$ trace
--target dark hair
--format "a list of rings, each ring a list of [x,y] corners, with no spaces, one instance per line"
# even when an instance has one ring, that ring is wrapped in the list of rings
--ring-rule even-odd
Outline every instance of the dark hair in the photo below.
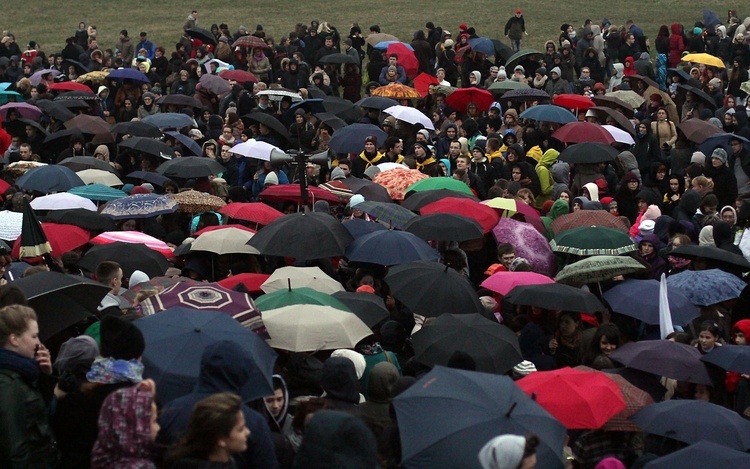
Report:
[[[97,265],[95,273],[96,279],[101,283],[108,285],[115,277],[118,271],[121,270],[121,266],[119,263],[111,261],[103,261]]]
[[[500,257],[505,254],[515,254],[515,247],[510,243],[502,243],[497,245],[497,256]]]
[[[586,363],[591,364],[597,356],[598,356],[602,353],[600,347],[600,342],[603,337],[607,339],[607,341],[619,347],[621,344],[621,330],[613,323],[605,323],[598,327],[590,343],[587,353],[587,358]]]
[[[534,434],[530,434],[526,436],[526,441],[523,455],[521,463],[522,465],[523,460],[535,454],[536,453],[536,449],[540,442],[539,438]]]
[[[702,322],[700,327],[698,333],[706,331],[709,332],[716,337],[719,338],[721,337],[721,331],[719,325],[715,322],[711,320],[707,320]]]

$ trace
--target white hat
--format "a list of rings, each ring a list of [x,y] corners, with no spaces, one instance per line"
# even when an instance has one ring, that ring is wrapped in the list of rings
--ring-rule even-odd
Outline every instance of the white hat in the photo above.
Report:
[[[365,202],[365,197],[359,194],[354,194],[350,199],[348,205],[353,208],[354,207],[359,204],[363,202]]]
[[[447,47],[452,47],[454,45],[454,41],[451,39],[446,39],[444,43],[444,46]]]
[[[515,469],[522,463],[526,442],[526,438],[518,435],[505,434],[492,439],[483,446],[478,455],[480,464],[483,469]]]
[[[514,374],[522,377],[528,375],[533,372],[537,372],[537,369],[533,363],[527,360],[523,360],[522,362],[514,366],[512,370]]]
[[[349,359],[354,365],[357,377],[357,379],[361,379],[364,373],[366,366],[366,361],[363,355],[355,351],[347,349],[337,349],[331,353],[331,357],[343,357]]]
[[[638,228],[639,229],[639,233],[642,235],[650,234],[654,232],[655,225],[655,221],[653,220],[643,220],[640,224]]]
[[[279,183],[278,176],[274,173],[276,172],[272,172],[267,174],[264,181],[264,185],[278,185]]]

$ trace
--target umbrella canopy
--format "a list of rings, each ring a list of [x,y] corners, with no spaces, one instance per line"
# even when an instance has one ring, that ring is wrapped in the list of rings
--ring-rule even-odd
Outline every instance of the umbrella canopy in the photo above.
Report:
[[[204,233],[198,236],[193,242],[191,246],[191,252],[198,251],[205,251],[214,253],[219,255],[230,254],[259,254],[258,250],[247,244],[253,237],[254,233],[236,228],[229,227]]]
[[[260,199],[271,202],[279,202],[294,201],[299,204],[302,200],[301,190],[299,184],[283,184],[279,185],[271,186],[262,191],[259,196]],[[307,191],[309,203],[312,204],[319,200],[324,200],[330,203],[338,204],[342,201],[335,195],[328,191],[312,186],[308,186]]]
[[[64,159],[58,164],[67,167],[76,172],[89,169],[96,169],[116,174],[116,171],[110,163],[91,156],[82,156],[78,157],[72,157]]]
[[[468,41],[472,51],[478,52],[488,56],[495,56],[495,46],[490,38],[482,37],[473,38]]]
[[[634,109],[633,105],[615,96],[609,95],[605,95],[601,96],[593,96],[591,99],[598,107],[605,107],[621,113],[628,118],[633,118],[634,114]]]
[[[241,70],[224,70],[219,73],[220,77],[224,79],[230,81],[234,81],[243,84],[249,82],[256,83],[258,82],[257,77],[251,73],[247,71]]]
[[[94,246],[86,252],[79,263],[80,267],[94,273],[100,262],[105,261],[114,261],[121,265],[125,277],[130,277],[134,271],[140,270],[147,274],[151,278],[164,275],[169,265],[167,259],[161,254],[143,245],[119,242],[109,244]]]
[[[264,255],[285,256],[292,257],[300,261],[344,255],[346,246],[354,240],[347,230],[334,218],[326,213],[312,213],[296,213],[284,216],[272,222],[260,230],[248,243]]]
[[[97,308],[110,289],[105,285],[83,277],[48,271],[38,273],[32,276],[15,280],[12,284],[21,290],[38,317],[39,331],[40,340],[46,340],[58,333],[90,316],[98,313]]]
[[[202,150],[200,144],[188,136],[176,131],[167,131],[163,133],[167,138],[172,139],[172,141],[181,145],[182,156],[195,156],[199,157],[202,156]]]
[[[100,232],[109,231],[115,231],[116,227],[114,221],[108,217],[86,209],[76,208],[65,210],[57,210],[49,212],[43,219],[46,222],[73,225],[84,229],[84,230]]]
[[[567,367],[550,371],[543,371],[532,373],[517,381],[517,385],[568,429],[599,429],[614,416],[626,408],[626,404],[618,385],[605,374],[597,371],[585,371]]]
[[[256,223],[256,225],[266,225],[285,215],[269,205],[260,202],[252,203],[246,203],[232,202],[221,208],[218,212],[233,219]]]
[[[746,138],[733,133],[719,133],[710,136],[705,139],[702,144],[699,145],[699,150],[710,156],[716,147],[720,147],[726,150],[728,155],[734,154],[731,145],[731,141],[736,139],[748,147],[750,147],[750,141]]]
[[[647,267],[631,257],[627,256],[619,256],[597,255],[567,265],[559,272],[555,278],[556,282],[573,286],[581,286],[585,284],[609,281],[616,276],[627,275],[646,271]]]
[[[262,38],[256,36],[248,35],[241,36],[235,41],[232,44],[233,47],[258,48],[264,48],[268,47]]]
[[[111,132],[120,135],[128,135],[140,137],[155,138],[162,138],[162,132],[157,126],[139,121],[128,121],[118,123],[112,126]]]
[[[505,374],[523,360],[518,338],[512,330],[479,314],[443,314],[417,332],[412,337],[416,360],[423,364],[447,366],[451,358],[456,351],[464,352],[473,358],[477,366],[477,371],[500,374]]]
[[[140,71],[136,69],[130,68],[121,68],[111,71],[107,77],[108,79],[113,80],[119,81],[126,80],[130,80],[139,83],[150,83],[150,78]]]
[[[366,213],[376,218],[377,220],[396,228],[403,229],[409,221],[417,217],[414,213],[396,204],[389,203],[365,201],[356,205],[357,209]]]
[[[0,106],[0,116],[4,120],[8,120],[7,115],[10,110],[15,110],[19,114],[21,118],[28,119],[35,121],[39,120],[43,112],[38,107],[31,104],[20,102],[11,102]]]
[[[88,199],[71,193],[58,193],[36,198],[31,201],[31,206],[34,210],[41,211],[46,211],[63,210],[79,208],[91,211],[96,211],[97,209],[96,205]]]
[[[516,256],[525,258],[529,263],[534,271],[543,275],[552,276],[557,268],[552,250],[545,236],[540,233],[533,225],[510,218],[502,217],[492,231],[494,236],[498,243],[503,243],[508,242],[513,244],[516,250]]]
[[[530,88],[528,84],[510,80],[505,80],[503,81],[498,81],[494,82],[487,88],[490,92],[502,94],[508,91],[524,88],[525,90]]]
[[[699,271],[686,271],[670,276],[667,280],[668,286],[679,290],[695,304],[702,306],[707,306],[728,300],[738,298],[747,285],[745,282],[733,275],[717,269],[710,269]]]
[[[86,185],[98,184],[110,187],[123,185],[123,182],[114,174],[108,171],[104,171],[96,169],[86,169],[81,171],[77,171],[76,173]],[[74,188],[70,190],[77,189]]]
[[[587,110],[596,105],[589,97],[575,94],[559,94],[554,97],[553,103],[558,106],[573,110]]]
[[[527,119],[539,121],[551,122],[565,124],[577,122],[577,117],[567,109],[556,105],[548,105],[544,104],[530,107],[520,114],[520,119]]]
[[[691,54],[687,54],[682,57],[682,62],[689,62],[707,65],[719,68],[725,68],[723,60],[717,57],[710,54],[704,53],[695,53]]]
[[[460,274],[454,270],[440,263],[431,261],[418,261],[397,266],[390,269],[385,281],[391,289],[393,296],[407,306],[413,313],[428,317],[434,317],[444,313],[464,314],[481,313],[483,308],[471,284]]]
[[[310,305],[327,306],[344,311],[349,311],[345,304],[330,295],[305,287],[293,289],[289,288],[280,290],[262,295],[256,299],[256,304],[258,308],[264,311],[295,305],[301,306]]]
[[[56,165],[44,165],[29,170],[16,180],[16,185],[24,190],[40,192],[46,194],[57,192],[65,192],[74,187],[85,185],[79,176],[73,171],[67,167]]]
[[[549,94],[542,90],[533,88],[518,88],[509,91],[503,94],[503,100],[508,100],[518,102],[528,102],[539,101],[548,102],[551,98]]]
[[[565,143],[573,143],[596,142],[609,145],[615,142],[611,134],[600,125],[587,122],[572,122],[563,126],[554,132],[551,137]]]
[[[609,355],[611,359],[621,363],[627,367],[686,382],[711,385],[711,379],[704,364],[700,361],[702,356],[698,349],[685,344],[664,340],[646,340],[627,344],[618,348]]]
[[[194,119],[187,115],[182,113],[166,113],[160,112],[160,113],[149,115],[142,119],[142,122],[158,127],[160,129],[189,127],[193,126],[195,123]]]
[[[270,161],[273,155],[283,156],[285,155],[284,151],[277,147],[266,142],[250,139],[247,141],[234,146],[230,149],[230,153],[239,154],[246,157],[254,158],[265,161]]]
[[[542,234],[547,234],[547,229],[544,224],[539,213],[536,209],[520,200],[503,198],[504,197],[496,197],[492,199],[482,201],[481,203],[489,206],[498,211],[504,217],[512,217],[520,221],[524,221],[534,226]]]
[[[616,149],[607,143],[595,142],[585,142],[567,146],[560,154],[559,159],[568,163],[583,164],[593,164],[601,162],[606,162],[613,161],[619,153]],[[608,134],[611,139],[611,135]]]
[[[473,219],[460,215],[449,213],[434,213],[436,214],[425,215],[413,218],[404,226],[404,230],[417,236],[426,241],[452,241],[461,242],[469,240],[480,239],[483,237],[483,229],[481,225]]]
[[[90,185],[76,187],[69,190],[67,194],[75,195],[89,200],[98,201],[111,201],[127,197],[127,193],[121,190],[117,189],[101,184],[88,184]],[[97,171],[95,170],[86,170],[89,171]]]
[[[355,239],[374,232],[387,230],[388,228],[381,223],[373,222],[358,218],[353,218],[342,222],[342,224],[350,233],[353,237]]]
[[[331,296],[338,300],[348,309],[365,323],[371,329],[389,317],[389,313],[382,298],[374,294],[365,292],[336,292]]]
[[[434,189],[436,190],[431,190],[416,192],[412,190],[408,193],[401,206],[412,211],[418,211],[424,206],[447,197],[462,198],[478,201],[477,197],[461,192],[457,192],[450,189]],[[437,180],[443,178],[430,178],[424,180]]]
[[[132,137],[118,144],[122,147],[131,149],[145,154],[152,155],[165,160],[172,160],[175,156],[174,150],[167,144],[155,139],[143,137]],[[153,116],[159,115],[158,113]]]
[[[427,215],[437,213],[451,213],[467,217],[474,220],[482,226],[483,232],[487,233],[495,227],[498,223],[499,217],[495,210],[490,207],[480,203],[467,200],[462,198],[447,197],[424,206],[420,210],[421,215]]]
[[[205,44],[212,44],[216,46],[217,42],[216,38],[211,31],[198,27],[194,27],[189,29],[185,29],[185,34],[194,39],[198,39]]]
[[[333,136],[330,141],[329,146],[332,150],[341,153],[353,153],[358,154],[363,151],[365,139],[370,136],[375,136],[379,142],[385,140],[388,135],[377,126],[370,124],[353,124],[333,132]]]
[[[355,105],[364,108],[369,108],[381,110],[384,110],[390,107],[398,105],[398,101],[394,99],[389,98],[381,96],[369,96],[356,102]]]
[[[107,204],[101,213],[107,215],[116,220],[154,217],[159,215],[176,212],[177,207],[177,203],[168,196],[164,195],[150,194],[136,194],[112,201]]]
[[[565,231],[556,236],[550,243],[553,251],[558,252],[562,252],[581,256],[602,255],[616,255],[625,254],[630,252],[637,251],[637,247],[631,238],[625,233],[614,229],[597,226],[584,227],[586,226]]]
[[[434,125],[429,117],[417,109],[411,107],[399,105],[395,105],[384,110],[384,112],[398,119],[411,124],[422,124],[424,128],[431,130],[435,130]]]
[[[580,210],[572,213],[563,215],[555,219],[551,224],[551,229],[555,235],[561,234],[562,232],[578,228],[587,227],[604,227],[628,233],[629,227],[618,217],[614,217],[608,212],[600,210]]]
[[[698,100],[702,101],[705,105],[713,110],[717,107],[716,103],[712,97],[705,92],[698,88],[693,86],[682,84],[678,84],[678,92],[690,93],[695,96]]]
[[[491,104],[495,101],[495,97],[489,91],[474,87],[469,88],[461,88],[457,89],[446,98],[446,103],[453,108],[462,113],[466,112],[469,103],[475,103],[479,112],[488,111]]]
[[[645,469],[666,469],[696,467],[696,468],[713,466],[725,469],[742,469],[750,466],[750,455],[749,453],[729,448],[723,444],[719,444],[708,441],[698,441],[684,448],[651,461],[644,465]]]
[[[389,41],[394,41],[398,42],[400,40],[395,36],[390,34],[382,33],[369,34],[366,39],[366,43],[374,47],[379,43]]]
[[[710,353],[708,353],[701,358],[702,361],[716,365],[726,370],[744,374],[750,374],[750,348],[743,345],[726,345],[714,348]]]
[[[397,396],[393,402],[399,424],[403,466],[413,468],[481,468],[477,455],[484,444],[499,434],[536,434],[541,441],[537,449],[538,467],[554,469],[562,468],[561,454],[565,436],[565,428],[545,410],[519,389],[509,377],[454,369],[437,366],[418,382]]]
[[[664,436],[690,444],[702,441],[709,441],[739,451],[747,451],[750,447],[750,422],[732,410],[712,403],[700,400],[670,400],[657,403],[642,410],[632,417],[632,420],[642,428],[644,432]],[[700,425],[695,424],[700,421]]]
[[[323,293],[331,294],[344,291],[343,286],[337,281],[327,275],[318,267],[282,267],[275,270],[269,278],[262,285],[262,289],[265,293],[269,293],[283,289],[308,287]]]
[[[36,104],[44,113],[62,122],[70,119],[74,117],[74,114],[64,106],[58,102],[54,102],[49,100],[43,99],[37,101]]]
[[[390,98],[398,100],[405,99],[420,99],[422,95],[415,89],[399,83],[391,83],[374,89],[371,94],[374,96],[378,96]]]
[[[118,242],[143,245],[154,251],[158,252],[168,259],[174,256],[171,248],[166,243],[147,234],[136,231],[108,231],[100,234],[88,241],[93,245],[104,245]]]
[[[325,64],[344,64],[351,63],[359,65],[358,60],[353,57],[346,54],[338,53],[335,53],[324,56],[317,62]]]
[[[203,74],[199,79],[199,83],[203,89],[208,91],[217,95],[223,95],[231,92],[231,85],[227,81],[216,75],[207,74]]]
[[[428,178],[428,176],[417,170],[397,168],[392,170],[382,171],[373,178],[373,182],[386,188],[391,198],[395,200],[404,200],[407,189],[415,183],[420,180]]]
[[[252,112],[241,117],[253,122],[256,122],[265,126],[272,131],[274,131],[287,141],[289,139],[289,135],[288,131],[281,122],[272,115],[260,112]],[[300,96],[299,100],[301,100]]]
[[[404,231],[386,230],[367,234],[357,239],[347,247],[345,256],[352,262],[363,262],[389,266],[398,265],[421,260],[430,261],[437,261],[440,257],[439,253],[423,240],[415,235]]]
[[[678,124],[677,127],[690,141],[695,143],[700,144],[710,137],[717,134],[721,134],[722,130],[718,128],[714,125],[706,121],[699,119],[689,119]]]
[[[614,312],[633,317],[647,324],[658,325],[660,321],[660,282],[652,279],[646,280],[626,279],[605,292],[603,296]],[[684,325],[700,315],[700,312],[684,294],[676,288],[672,288],[668,293],[669,306],[673,324]]]
[[[65,122],[64,125],[67,129],[78,129],[84,132],[92,134],[99,134],[111,132],[111,125],[101,118],[84,114],[79,114]]]
[[[589,109],[595,112],[597,118],[603,123],[613,121],[619,129],[626,131],[631,137],[635,137],[636,133],[633,123],[622,113],[608,107],[596,106]]]
[[[32,86],[38,86],[40,83],[42,78],[46,75],[50,75],[49,80],[54,79],[62,73],[60,71],[52,69],[41,69],[33,73],[29,78],[31,82]],[[2,117],[5,119],[5,116]]]
[[[490,290],[503,296],[507,295],[513,289],[518,286],[527,285],[538,285],[554,283],[554,280],[546,276],[532,272],[517,272],[501,271],[493,274],[481,283],[481,287]]]
[[[628,145],[634,145],[635,141],[632,135],[628,132],[618,127],[610,125],[602,125],[603,128],[607,130],[614,139],[616,143],[620,143]]]
[[[155,172],[145,171],[133,171],[124,177],[129,178],[139,181],[141,181],[137,183],[148,182],[160,187],[163,187],[166,182],[170,181],[169,178],[163,176]]]
[[[17,258],[31,258],[51,253],[54,257],[59,257],[64,253],[78,248],[86,244],[90,237],[88,232],[76,226],[51,223],[39,223],[30,207],[23,213],[23,226],[21,236],[15,241],[11,254]]]
[[[422,72],[414,78],[413,83],[414,88],[418,91],[423,98],[425,98],[429,95],[431,86],[436,86],[440,84],[436,77],[425,72]]]
[[[156,104],[160,106],[169,105],[173,105],[179,107],[191,107],[199,109],[203,107],[202,103],[193,97],[179,94],[171,94],[162,96],[156,100]],[[173,117],[177,117],[182,113],[166,113]],[[189,118],[189,116],[183,114],[183,116]],[[156,122],[151,124],[156,125]],[[186,123],[186,120],[182,121]],[[163,127],[169,127],[168,125]]]
[[[534,306],[549,310],[562,310],[582,312],[592,314],[606,309],[596,296],[589,292],[584,290],[556,283],[548,284],[527,285],[517,286],[505,296],[505,300],[512,304],[519,305]]]
[[[16,239],[21,235],[23,220],[23,213],[5,210],[0,212],[0,239],[3,240],[12,241]]]
[[[285,98],[288,98],[292,100],[292,102],[299,102],[303,100],[301,96],[298,92],[289,89],[277,88],[273,88],[258,92],[255,96],[268,96],[271,101],[280,101]],[[255,114],[260,114],[256,112]]]
[[[238,355],[233,355],[232,359],[241,362],[243,371],[247,374],[246,385],[239,391],[244,401],[251,401],[273,393],[272,379],[273,369],[277,355],[262,338],[238,324],[235,320],[222,313],[194,310],[182,307],[173,307],[156,315],[145,317],[134,322],[144,335],[146,347],[142,360],[145,368],[143,376],[156,380],[162,402],[167,402],[192,392],[200,374],[201,368],[201,358],[208,347],[215,346],[225,347]],[[231,342],[231,347],[225,342]]]
[[[418,181],[407,188],[407,193],[412,192],[419,192],[444,189],[450,190],[456,192],[460,192],[467,195],[473,196],[473,193],[467,185],[461,181],[450,178],[437,177],[435,178],[429,178]]]
[[[258,293],[262,292],[261,285],[271,276],[267,274],[245,273],[240,273],[242,274],[232,275],[216,283],[227,289],[237,289],[237,287],[241,285],[250,293]]]
[[[218,210],[226,205],[225,201],[219,197],[208,194],[204,192],[193,190],[189,190],[169,195],[178,205],[177,212],[196,213]]]

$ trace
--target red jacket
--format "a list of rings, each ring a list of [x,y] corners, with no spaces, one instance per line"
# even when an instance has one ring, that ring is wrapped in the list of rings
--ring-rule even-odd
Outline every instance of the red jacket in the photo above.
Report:
[[[669,39],[669,53],[668,62],[670,68],[675,68],[681,63],[681,54],[686,49],[681,31],[681,26],[678,22],[671,25],[671,35]]]

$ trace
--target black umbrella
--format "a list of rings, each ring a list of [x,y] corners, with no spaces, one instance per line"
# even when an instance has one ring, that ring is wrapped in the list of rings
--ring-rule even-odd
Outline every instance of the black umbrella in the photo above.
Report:
[[[308,90],[308,94],[309,98],[318,99],[324,99],[328,96],[327,95],[324,91],[317,87],[313,85],[308,85],[306,89]]]
[[[313,115],[323,123],[335,130],[345,127],[347,124],[344,120],[334,114],[326,112],[321,112]]]
[[[1,240],[0,241],[0,254],[4,255],[9,254],[10,254],[11,250],[11,248],[5,241]]]
[[[605,307],[597,297],[589,292],[581,289],[558,283],[550,284],[517,286],[503,298],[511,304],[533,306],[549,310],[564,310],[588,313],[594,313],[598,311],[605,311]]]
[[[33,120],[23,118],[19,118],[18,121],[35,128],[43,135],[46,137],[48,134],[47,130],[43,127],[37,122]]]
[[[202,177],[206,177],[219,174],[226,170],[221,164],[211,158],[199,157],[184,157],[173,159],[159,166],[157,171],[164,176],[186,179]]]
[[[473,358],[477,366],[477,371],[500,374],[505,374],[523,360],[517,336],[510,328],[477,314],[453,315],[444,313],[412,336],[416,360],[423,364],[447,366],[451,358],[456,351],[464,352]]]
[[[439,189],[435,190],[431,190],[408,193],[404,201],[401,206],[415,212],[420,210],[424,206],[447,197],[460,198],[465,198],[470,200],[479,201],[476,197],[463,193],[447,189]]]
[[[503,63],[507,61],[514,53],[513,49],[507,45],[502,43],[499,39],[490,39],[494,46],[496,59],[499,57],[501,58]],[[496,65],[501,65],[497,61],[496,61]]]
[[[156,100],[156,105],[175,105],[180,107],[184,107],[203,108],[202,103],[193,97],[180,94],[169,94],[171,95],[162,96]]]
[[[69,110],[77,111],[82,109],[85,110],[90,110],[91,107],[86,101],[77,99],[66,100],[60,101],[61,106]]]
[[[126,122],[121,122],[114,125],[111,130],[114,133],[120,135],[130,135],[136,137],[161,138],[162,134],[161,130],[156,126],[139,121],[128,121]],[[182,96],[181,94],[176,96]]]
[[[55,102],[45,99],[39,100],[35,103],[45,114],[58,120],[59,121],[63,122],[72,118],[76,115],[67,108],[58,102]]]
[[[613,96],[601,95],[603,96],[595,96],[591,98],[597,106],[605,107],[609,108],[613,110],[620,110],[620,112],[624,113],[627,118],[632,118],[634,114],[633,106],[617,97]]]
[[[58,164],[62,166],[65,166],[76,172],[88,169],[94,169],[101,170],[115,174],[117,174],[117,172],[111,164],[107,162],[91,156],[78,156],[74,157],[70,157],[63,160]]]
[[[175,153],[171,147],[161,141],[150,138],[140,137],[131,137],[118,144],[122,147],[129,148],[139,152],[155,156],[159,158],[170,160],[175,157]]]
[[[41,272],[32,276],[20,279],[13,282],[24,294],[38,316],[40,339],[44,341],[61,331],[93,314],[97,314],[97,308],[102,300],[111,289],[107,286],[81,276],[76,276],[54,272]]]
[[[362,110],[350,101],[345,99],[333,96],[327,96],[323,102],[323,106],[326,111],[334,114],[350,124],[358,121],[363,115]]]
[[[681,84],[677,84],[678,90],[691,93],[706,104],[708,106],[713,109],[716,109],[716,103],[714,99],[702,90],[692,86]]]
[[[688,345],[666,340],[646,340],[623,345],[610,354],[610,358],[628,367],[682,381],[699,384],[711,384],[711,379],[703,362],[699,361],[703,355],[695,348]]]
[[[625,81],[629,80],[632,81],[641,81],[644,85],[643,87],[644,89],[650,86],[659,89],[659,85],[654,81],[651,78],[636,74],[634,75],[627,76],[622,79]]]
[[[633,125],[623,113],[611,108],[603,106],[595,106],[589,109],[604,115],[604,117],[600,117],[600,123],[606,123],[608,117],[615,121],[618,127],[635,137],[636,133]]]
[[[49,211],[42,221],[57,223],[74,225],[90,231],[115,231],[116,227],[115,223],[111,218],[96,212],[80,208],[75,209],[57,210]]]
[[[256,248],[264,255],[292,257],[300,261],[331,257],[344,255],[346,247],[354,240],[348,231],[333,217],[326,213],[297,213],[286,215],[275,220],[258,231],[247,244]]]
[[[387,97],[375,96],[370,96],[360,100],[355,103],[355,105],[364,108],[368,108],[382,110],[386,109],[393,106],[398,105],[398,101]]]
[[[750,347],[743,345],[725,345],[723,346],[714,348],[710,353],[708,353],[701,358],[702,361],[716,365],[728,371],[732,371],[743,374],[750,374]]]
[[[503,94],[503,101],[511,100],[512,101],[548,101],[552,99],[549,94],[542,90],[531,88],[520,88],[518,89],[510,90]]]
[[[78,61],[70,59],[65,59],[62,64],[63,70],[68,70],[69,65],[74,65],[78,74],[80,75],[85,74],[91,71],[89,67]]]
[[[393,200],[385,187],[377,184],[369,182],[371,181],[363,180],[369,184],[362,184],[356,189],[350,186],[354,193],[361,195],[368,201],[387,203],[392,203]],[[353,177],[348,177],[346,180],[347,186],[350,179],[357,179]]]
[[[404,230],[412,233],[427,241],[455,241],[460,242],[470,240],[483,238],[483,229],[481,225],[473,219],[450,213],[435,213],[414,218],[405,225]]]
[[[72,136],[88,136],[89,140],[95,134],[86,130],[82,130],[77,128],[73,128],[71,129],[66,129],[55,132],[46,136],[43,142],[45,144],[53,142],[59,140],[61,144],[68,141]]]
[[[162,187],[167,183],[170,179],[155,172],[139,171],[134,171],[125,176],[128,178],[136,180],[148,182],[155,185]]]
[[[387,230],[388,228],[384,225],[380,223],[375,223],[357,218],[344,221],[342,224],[355,239],[373,232]]]
[[[28,258],[36,257],[48,254],[52,252],[51,246],[27,198],[24,198],[23,207],[22,229],[20,237],[20,243],[19,258],[27,257]]]
[[[278,134],[282,137],[287,140],[289,139],[289,135],[288,131],[280,121],[274,117],[272,115],[260,112],[252,112],[241,117],[245,119],[262,124]]]
[[[648,462],[644,467],[647,469],[663,469],[686,468],[692,467],[697,468],[719,467],[723,469],[744,469],[750,466],[750,454],[745,452],[732,449],[722,444],[713,443],[708,441],[699,441],[682,449]]]
[[[430,317],[434,317],[444,313],[461,314],[482,313],[484,309],[470,282],[457,272],[449,267],[437,262],[427,261],[416,261],[391,268],[385,280],[389,286],[394,297],[408,307],[412,313]]]
[[[363,292],[337,292],[331,295],[345,304],[348,308],[370,328],[374,328],[377,324],[389,317],[389,313],[382,298],[374,294]]]
[[[216,37],[208,30],[201,28],[196,27],[185,30],[185,34],[194,39],[198,39],[204,43],[216,45],[217,43]]]
[[[570,145],[561,152],[559,159],[568,163],[583,164],[595,164],[601,162],[613,161],[619,153],[614,147],[603,143],[595,142],[585,142],[576,144]]]
[[[540,52],[533,49],[525,49],[517,52],[507,59],[506,66],[507,69],[510,70],[517,64],[523,62],[535,62],[537,65],[539,60],[543,58],[544,54],[543,52]]]
[[[130,277],[135,270],[141,270],[151,278],[164,275],[169,266],[167,259],[161,254],[143,245],[119,242],[109,244],[93,246],[81,259],[79,266],[91,272],[95,272],[100,262],[105,261],[114,261],[121,265],[125,277]]]
[[[736,270],[746,271],[750,270],[750,264],[743,256],[715,247],[709,246],[682,245],[669,252],[670,254],[679,257],[691,259],[703,258],[709,260],[714,267],[723,267]]]
[[[333,136],[329,142],[329,148],[339,153],[353,153],[358,154],[363,151],[365,140],[368,136],[375,136],[379,142],[384,141],[388,136],[382,129],[372,124],[352,124],[334,132]]]
[[[345,64],[349,63],[358,64],[358,60],[353,57],[346,54],[339,53],[335,53],[324,56],[317,63],[330,64]]]

